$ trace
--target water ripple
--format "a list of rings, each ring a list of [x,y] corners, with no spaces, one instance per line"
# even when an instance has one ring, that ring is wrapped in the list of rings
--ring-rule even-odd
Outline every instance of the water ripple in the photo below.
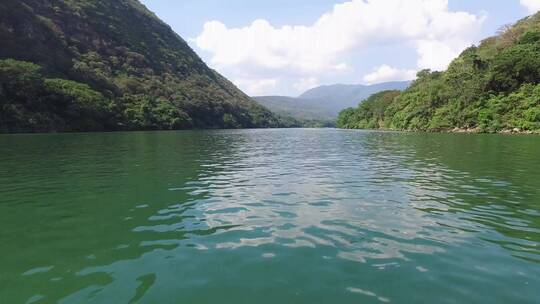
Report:
[[[62,135],[33,139],[17,137],[0,138],[15,149],[1,151],[0,194],[1,240],[9,254],[0,264],[3,270],[0,281],[10,288],[0,296],[13,302],[102,303],[110,298],[117,302],[172,303],[170,299],[181,299],[187,302],[212,303],[220,296],[238,302],[274,303],[278,302],[313,303],[401,302],[484,303],[534,303],[540,283],[540,179],[539,146],[535,138],[415,134],[326,130],[254,130],[244,131],[185,132],[71,136]],[[421,285],[426,287],[412,296],[409,291]],[[14,294],[14,286],[30,286]],[[44,154],[36,162],[35,150]]]

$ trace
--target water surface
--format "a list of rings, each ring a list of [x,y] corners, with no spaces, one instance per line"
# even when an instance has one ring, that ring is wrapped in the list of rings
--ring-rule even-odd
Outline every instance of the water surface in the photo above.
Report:
[[[289,130],[195,131],[176,132],[35,135],[0,135],[0,303],[490,303],[539,303],[540,291],[540,136],[386,133],[381,131]]]

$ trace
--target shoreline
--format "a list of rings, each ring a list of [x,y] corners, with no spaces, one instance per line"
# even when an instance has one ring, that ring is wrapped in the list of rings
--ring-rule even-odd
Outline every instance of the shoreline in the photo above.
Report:
[[[335,129],[350,130],[365,130],[378,131],[399,132],[422,133],[461,134],[489,134],[512,135],[540,135],[540,130],[538,131],[522,130],[518,128],[510,129],[505,129],[494,132],[487,132],[483,131],[479,128],[458,128],[439,130],[411,130],[389,129],[382,128],[378,129],[364,129],[342,128],[339,127]]]
[[[446,131],[448,133],[455,133],[460,134],[458,133],[464,134],[462,133],[475,134],[493,134],[514,135],[539,135],[540,131],[538,132],[527,130],[523,130],[519,128],[508,129],[504,129],[496,131],[497,132],[484,132],[482,131],[478,128],[456,128]]]

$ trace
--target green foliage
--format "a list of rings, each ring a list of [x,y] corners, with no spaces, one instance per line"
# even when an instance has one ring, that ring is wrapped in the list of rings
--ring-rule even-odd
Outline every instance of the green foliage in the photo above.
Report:
[[[31,132],[43,130],[48,131],[64,131],[103,130],[109,128],[113,123],[110,102],[99,93],[91,89],[88,85],[64,79],[45,79],[41,73],[41,68],[35,64],[11,60],[0,60],[0,130],[7,132],[15,132],[26,131]]]
[[[223,116],[223,122],[225,127],[234,129],[235,128],[239,128],[240,126],[236,119],[233,115],[229,113],[225,113]]]
[[[406,91],[384,98],[388,92],[373,96],[365,101],[356,109],[346,109],[339,115],[338,126],[344,128],[382,128],[406,130],[441,131],[457,128],[472,129],[483,132],[496,132],[515,129],[540,132],[539,114],[540,110],[540,48],[540,13],[520,21],[515,26],[504,29],[499,36],[486,39],[480,46],[467,49],[458,58],[453,61],[445,72],[433,72],[426,70],[419,72],[416,80]]]
[[[518,90],[508,95],[501,94],[497,96],[493,96],[487,100],[478,104],[478,127],[487,132],[494,132],[503,129],[510,129],[517,128],[523,130],[527,130],[531,131],[540,130],[540,84],[535,85],[529,84],[525,84]]]
[[[12,60],[0,60],[0,131],[6,132],[34,124],[32,117],[29,117],[27,108],[34,106],[39,106],[38,97],[41,91],[43,84],[43,80],[40,71],[40,67],[31,63]]]
[[[124,107],[121,113],[122,117],[121,121],[128,130],[158,130],[163,129],[167,130],[187,128],[192,127],[192,122],[189,116],[171,103],[164,99],[152,99],[144,95],[126,95],[121,100],[121,105]]]
[[[50,109],[53,109],[66,123],[71,131],[100,130],[104,130],[110,128],[112,124],[112,105],[102,94],[91,89],[88,85],[64,79],[45,79],[44,84],[44,91],[41,98],[44,102],[48,103]]]
[[[356,124],[356,122],[354,118],[355,113],[356,113],[355,109],[351,108],[344,109],[346,110],[341,111],[338,117],[336,124],[338,128],[354,129]]]
[[[32,63],[18,61],[11,59],[6,60],[0,60],[0,79],[1,89],[0,93],[3,96],[10,96],[24,98],[29,97],[36,93],[32,88],[39,88],[42,84],[41,67]],[[30,89],[30,91],[26,90]]]
[[[540,44],[536,42],[532,44],[519,44],[508,48],[503,51],[491,61],[490,80],[490,89],[496,92],[509,92],[517,90],[523,83],[537,83],[540,79]]]
[[[358,129],[373,129],[386,128],[385,114],[389,107],[397,96],[399,96],[400,91],[384,91],[373,95],[360,104],[357,109],[350,108],[340,113],[337,123],[338,127]]]
[[[227,80],[206,66],[184,41],[137,0],[96,0],[88,1],[68,0],[46,1],[22,0],[5,0],[0,3],[0,52],[1,96],[0,132],[73,131],[106,130],[147,130],[201,128],[283,127],[281,119],[254,102]]]

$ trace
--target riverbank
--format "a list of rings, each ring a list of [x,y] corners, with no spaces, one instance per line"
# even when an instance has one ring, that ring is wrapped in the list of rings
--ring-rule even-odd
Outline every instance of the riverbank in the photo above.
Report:
[[[480,128],[456,128],[458,127],[452,129],[434,130],[420,131],[422,130],[410,130],[388,129],[363,129],[341,128],[337,129],[350,130],[360,130],[383,131],[413,132],[436,133],[443,133],[466,134],[491,134],[514,135],[540,135],[540,130],[536,131],[527,130],[523,130],[518,128],[510,129],[504,129],[494,132],[488,132],[484,131]]]
[[[494,132],[486,132],[479,128],[455,128],[446,132],[451,133],[462,133],[481,134],[483,133],[488,134],[492,133],[493,134],[504,134],[509,135],[507,134],[526,135],[536,135],[540,134],[540,131],[523,130],[519,128],[508,129],[504,129]]]

